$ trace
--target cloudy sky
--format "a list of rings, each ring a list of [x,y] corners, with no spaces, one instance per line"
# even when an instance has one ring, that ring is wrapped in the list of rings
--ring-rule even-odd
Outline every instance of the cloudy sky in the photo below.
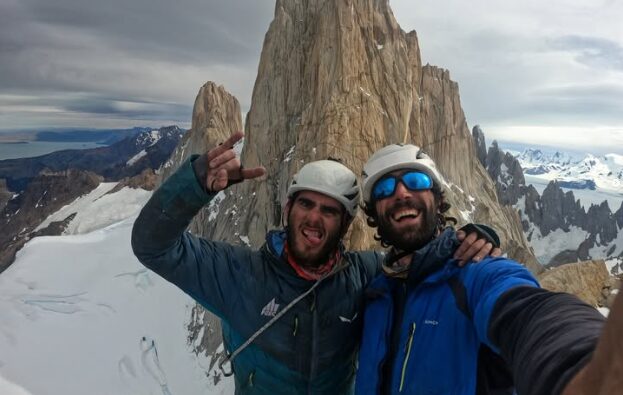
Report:
[[[263,38],[273,15],[274,0],[106,0],[0,0],[0,130],[51,127],[125,127],[141,125],[158,126],[173,123],[189,127],[193,102],[200,86],[209,80],[222,84],[239,99],[244,111],[248,110]],[[470,127],[480,123],[488,139],[557,146],[585,151],[623,153],[623,22],[623,2],[615,0],[488,1],[484,0],[390,0],[395,16],[405,31],[417,30],[420,41],[423,61],[449,69],[453,79],[459,83],[462,103]]]

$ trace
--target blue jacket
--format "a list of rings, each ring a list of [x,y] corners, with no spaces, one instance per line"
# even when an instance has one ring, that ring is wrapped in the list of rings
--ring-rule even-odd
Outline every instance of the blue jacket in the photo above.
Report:
[[[504,292],[518,286],[538,287],[538,283],[526,268],[515,262],[501,258],[488,258],[479,263],[459,269],[451,258],[455,243],[455,233],[447,229],[442,235],[415,253],[409,275],[405,281],[381,275],[374,279],[367,292],[369,296],[364,317],[364,329],[356,383],[356,394],[418,394],[475,395],[479,347],[484,344],[497,351],[488,336],[489,320],[495,303]],[[468,307],[472,315],[472,320],[457,308],[457,301],[448,281],[455,276],[465,287]],[[405,293],[403,309],[394,309],[395,295],[401,291]],[[398,336],[392,336],[392,322],[399,326]],[[395,342],[395,355],[388,355],[392,338]],[[385,366],[389,363],[392,368],[389,373]]]
[[[195,177],[189,160],[157,190],[141,212],[134,225],[132,239],[133,252],[143,264],[177,286],[206,308],[222,319],[224,347],[231,353],[288,304],[311,287],[315,282],[301,279],[282,257],[285,235],[282,230],[269,233],[265,244],[258,250],[199,238],[184,231],[195,214],[214,197],[203,190]],[[375,252],[344,252],[339,271],[324,280],[312,294],[302,300],[258,338],[233,361],[237,394],[345,394],[353,392],[356,357],[361,335],[364,289],[378,272],[383,256]]]

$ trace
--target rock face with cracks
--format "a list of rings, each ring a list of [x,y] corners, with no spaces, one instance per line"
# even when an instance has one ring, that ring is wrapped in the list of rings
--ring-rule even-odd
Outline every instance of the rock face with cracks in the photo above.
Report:
[[[237,184],[217,196],[215,203],[204,209],[191,225],[191,231],[209,238],[258,247],[263,243],[266,232],[283,225],[282,213],[289,180],[306,162],[332,157],[340,160],[359,175],[366,160],[376,150],[390,143],[411,143],[422,147],[436,162],[448,182],[447,197],[453,207],[450,213],[461,222],[483,222],[495,228],[501,237],[503,250],[527,265],[534,273],[542,270],[527,244],[516,212],[499,204],[494,184],[479,160],[461,107],[457,83],[451,80],[447,70],[428,65],[422,66],[416,32],[405,33],[398,25],[386,0],[288,0],[277,0],[275,15],[266,35],[252,97],[252,103],[245,122],[245,140],[241,155],[242,163],[248,167],[263,165],[267,170],[266,179]],[[196,100],[192,129],[185,137],[164,172],[165,176],[192,152],[200,154],[242,127],[238,102],[221,88],[209,82],[201,90]],[[361,209],[344,240],[351,249],[380,248],[373,237],[375,232],[366,225]]]

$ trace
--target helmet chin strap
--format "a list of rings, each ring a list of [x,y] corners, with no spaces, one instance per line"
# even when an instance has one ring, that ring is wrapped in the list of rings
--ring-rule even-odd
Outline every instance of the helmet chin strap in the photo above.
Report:
[[[284,229],[288,227],[288,219],[290,212],[291,208],[292,198],[289,198],[285,206],[282,211],[282,219],[281,224]]]

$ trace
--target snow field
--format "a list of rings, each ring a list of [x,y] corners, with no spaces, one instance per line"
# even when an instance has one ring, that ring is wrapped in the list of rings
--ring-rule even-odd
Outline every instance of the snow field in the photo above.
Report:
[[[18,254],[15,263],[0,275],[0,376],[34,395],[108,394],[233,394],[233,379],[227,379],[214,386],[213,372],[206,372],[210,364],[209,358],[195,355],[187,344],[187,324],[194,301],[178,289],[142,266],[133,255],[130,245],[131,228],[139,208],[149,198],[149,192],[125,188],[117,193],[75,202],[66,212],[78,209],[78,214],[70,226],[74,234],[87,228],[91,233],[41,237],[31,240]],[[22,395],[18,390],[5,390],[0,380],[0,393]]]

